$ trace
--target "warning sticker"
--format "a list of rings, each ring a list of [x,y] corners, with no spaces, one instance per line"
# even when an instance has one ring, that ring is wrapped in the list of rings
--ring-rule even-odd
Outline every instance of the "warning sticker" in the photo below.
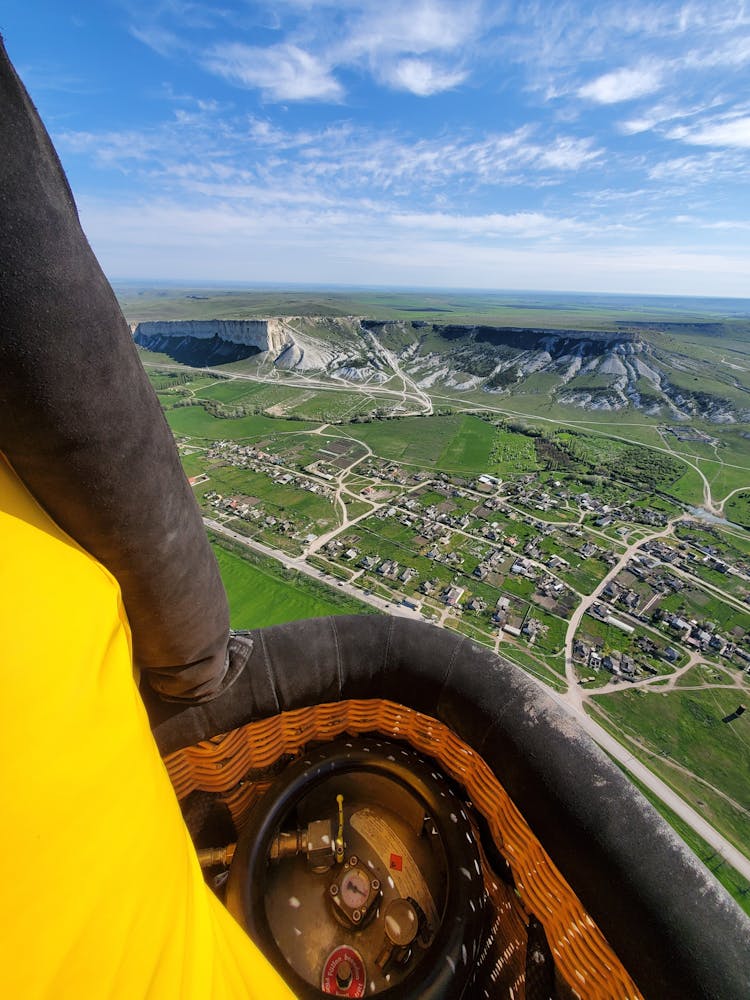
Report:
[[[437,909],[426,881],[406,845],[385,820],[366,807],[352,814],[350,821],[353,828],[372,845],[384,865],[388,865],[390,875],[399,894],[404,898],[410,897],[418,903],[432,928],[437,928],[439,920]]]

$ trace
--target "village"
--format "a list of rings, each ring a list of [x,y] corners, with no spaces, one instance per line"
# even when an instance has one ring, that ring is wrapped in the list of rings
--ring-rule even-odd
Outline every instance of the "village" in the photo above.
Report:
[[[563,673],[566,627],[573,611],[607,579],[577,628],[571,654],[580,683],[585,687],[662,677],[691,663],[698,653],[703,660],[750,670],[750,559],[728,557],[706,541],[704,528],[690,533],[691,520],[628,498],[617,504],[610,490],[590,488],[574,478],[525,473],[507,481],[485,473],[471,477],[407,467],[378,457],[351,439],[337,438],[279,447],[278,442],[247,445],[228,440],[214,442],[204,454],[206,473],[193,480],[204,508],[266,544],[300,555],[332,580],[407,608],[428,620],[459,631],[537,669],[545,681]],[[241,485],[252,475],[253,489]]]

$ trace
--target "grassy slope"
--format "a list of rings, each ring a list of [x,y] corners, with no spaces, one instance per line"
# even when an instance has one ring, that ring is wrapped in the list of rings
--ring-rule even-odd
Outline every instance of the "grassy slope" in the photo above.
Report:
[[[730,521],[750,529],[750,490],[737,494],[728,501],[725,508],[725,515]]]

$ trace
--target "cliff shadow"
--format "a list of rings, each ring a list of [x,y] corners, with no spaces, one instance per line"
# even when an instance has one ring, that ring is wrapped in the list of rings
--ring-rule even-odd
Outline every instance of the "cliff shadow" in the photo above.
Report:
[[[248,358],[260,353],[260,349],[254,345],[240,344],[225,340],[217,335],[211,338],[183,337],[135,334],[135,342],[148,350],[164,354],[176,362],[194,367],[202,368],[223,365]]]

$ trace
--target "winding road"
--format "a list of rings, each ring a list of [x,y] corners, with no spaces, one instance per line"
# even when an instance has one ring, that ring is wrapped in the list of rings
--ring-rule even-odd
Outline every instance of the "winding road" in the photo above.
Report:
[[[673,532],[674,523],[680,518],[673,518],[665,529],[651,534],[628,546],[615,565],[605,576],[590,595],[583,597],[569,619],[565,640],[565,670],[568,689],[566,699],[576,711],[582,709],[585,695],[578,682],[573,657],[574,638],[582,619],[586,612],[610,582],[616,578],[639,549],[651,541],[669,536]]]

